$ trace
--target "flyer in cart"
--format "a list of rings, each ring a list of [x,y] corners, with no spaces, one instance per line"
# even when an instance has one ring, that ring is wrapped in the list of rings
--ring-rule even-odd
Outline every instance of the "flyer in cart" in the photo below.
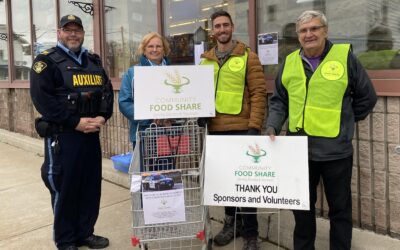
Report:
[[[158,172],[147,172],[142,174],[142,194],[144,218],[145,224],[154,224],[163,223],[180,222],[185,221],[185,211],[184,194],[181,171],[160,171]]]

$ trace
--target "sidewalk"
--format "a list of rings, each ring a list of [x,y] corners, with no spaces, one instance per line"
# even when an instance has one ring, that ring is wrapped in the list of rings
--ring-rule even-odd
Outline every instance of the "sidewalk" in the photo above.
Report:
[[[32,249],[39,250],[56,249],[52,240],[52,229],[53,217],[50,202],[50,195],[40,177],[40,167],[43,161],[42,141],[0,129],[0,150],[1,154],[0,161],[0,198],[1,202],[0,211],[0,249]],[[128,188],[128,176],[113,169],[111,161],[103,158],[103,177],[108,180],[103,180],[100,214],[95,229],[95,233],[110,238],[110,246],[106,249],[115,250],[134,249],[130,243],[131,229],[130,196]],[[223,208],[211,208],[211,216],[218,218],[223,218]],[[215,235],[223,225],[221,223],[212,221],[212,230]],[[262,241],[262,249],[278,249],[278,247]],[[236,242],[236,249],[241,249],[243,240],[239,237]],[[227,246],[213,249],[226,250],[234,249],[233,243]],[[88,249],[84,246],[79,249]]]

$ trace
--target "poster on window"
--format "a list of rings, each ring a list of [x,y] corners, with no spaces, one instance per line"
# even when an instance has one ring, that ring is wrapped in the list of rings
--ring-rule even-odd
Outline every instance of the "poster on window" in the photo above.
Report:
[[[258,54],[260,61],[262,65],[271,65],[278,64],[278,33],[276,32],[271,32],[273,33],[268,33],[258,34]]]
[[[307,136],[276,136],[274,143],[266,136],[206,136],[204,195],[204,204],[214,206],[252,207],[267,208],[309,210],[308,162],[308,155]]]
[[[151,67],[135,66],[134,71],[134,120],[151,119],[182,118],[207,117],[215,117],[214,70],[213,66],[207,65],[198,65],[194,66],[157,66]]]

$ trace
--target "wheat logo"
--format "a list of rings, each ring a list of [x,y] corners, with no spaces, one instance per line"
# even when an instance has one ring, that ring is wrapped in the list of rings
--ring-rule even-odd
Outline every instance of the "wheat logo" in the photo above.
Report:
[[[174,70],[174,74],[168,73],[166,73],[166,75],[168,79],[164,80],[164,84],[168,86],[172,86],[174,89],[174,93],[178,94],[182,92],[181,91],[182,86],[187,85],[191,82],[190,81],[187,77],[181,76],[178,70]]]
[[[266,156],[266,151],[260,148],[258,144],[256,143],[254,147],[250,145],[249,148],[250,150],[247,151],[246,154],[251,157],[252,157],[254,163],[259,163],[261,157]]]
[[[165,206],[168,202],[166,201],[168,200],[162,199],[160,202],[161,204]]]

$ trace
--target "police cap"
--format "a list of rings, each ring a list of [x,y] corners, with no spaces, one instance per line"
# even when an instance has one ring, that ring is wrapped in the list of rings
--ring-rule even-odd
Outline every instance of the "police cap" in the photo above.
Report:
[[[60,20],[59,27],[61,28],[70,23],[74,23],[78,25],[83,28],[82,22],[80,18],[77,16],[71,14],[63,16]]]

